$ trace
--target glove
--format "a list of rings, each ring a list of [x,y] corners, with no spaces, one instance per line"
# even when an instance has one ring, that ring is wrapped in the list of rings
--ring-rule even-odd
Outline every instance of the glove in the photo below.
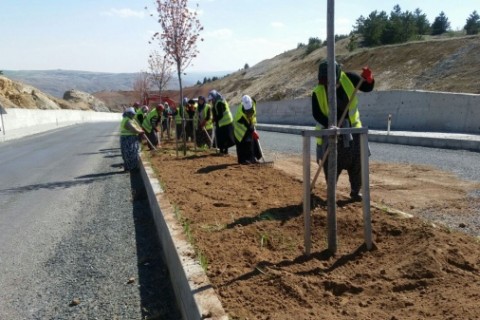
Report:
[[[362,68],[362,73],[361,75],[364,80],[369,84],[371,84],[373,81],[373,75],[371,70],[367,66]]]
[[[258,140],[259,138],[259,136],[257,132],[255,131],[253,131],[252,134],[252,136],[254,140]]]
[[[204,120],[200,122],[200,128],[201,128],[205,127],[206,121]]]

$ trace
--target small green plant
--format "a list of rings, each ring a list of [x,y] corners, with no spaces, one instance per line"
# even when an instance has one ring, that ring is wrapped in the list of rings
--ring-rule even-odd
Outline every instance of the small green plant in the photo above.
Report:
[[[218,222],[215,222],[215,224],[206,224],[201,226],[201,228],[210,232],[214,232],[223,230],[225,229],[227,225],[226,224],[222,224]]]
[[[265,245],[266,246],[270,244],[270,236],[269,238],[268,234],[262,233],[260,236],[260,247],[262,247],[262,249]]]
[[[205,254],[204,254],[199,250],[198,249],[197,254],[198,258],[201,266],[204,271],[207,272],[208,266],[208,259]]]
[[[180,210],[178,206],[174,204],[173,207],[174,217],[175,215],[176,219],[180,221],[181,217],[181,215]]]
[[[194,241],[191,231],[190,224],[185,218],[182,223],[184,232],[186,236],[189,243],[193,244],[193,239]]]

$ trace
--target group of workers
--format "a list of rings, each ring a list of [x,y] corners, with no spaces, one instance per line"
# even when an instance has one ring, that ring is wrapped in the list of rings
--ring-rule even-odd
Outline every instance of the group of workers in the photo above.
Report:
[[[197,100],[184,98],[183,103],[174,110],[164,103],[158,104],[155,109],[149,111],[147,106],[140,107],[138,103],[131,107],[126,109],[121,123],[120,140],[124,166],[126,171],[132,170],[138,167],[139,136],[146,139],[150,150],[158,147],[160,142],[157,133],[169,129],[168,119],[174,117],[176,125],[176,138],[180,139],[185,133],[185,139],[196,142],[198,146],[217,147],[220,153],[226,155],[230,147],[236,146],[238,164],[251,164],[256,163],[263,157],[259,143],[259,136],[255,128],[256,122],[256,101],[248,95],[243,96],[234,117],[225,98],[215,90],[211,90],[207,97],[199,96]],[[318,83],[314,89],[311,96],[312,115],[317,123],[316,129],[321,130],[334,127],[353,128],[362,128],[358,106],[357,90],[368,92],[373,90],[375,82],[371,71],[368,67],[364,67],[361,74],[343,71],[335,61],[336,94],[337,112],[336,126],[329,122],[328,85],[328,61],[323,61],[319,64],[318,73]],[[351,189],[350,196],[352,201],[361,201],[362,197],[360,193],[361,184],[360,141],[359,135],[344,134],[337,137],[337,180],[343,169],[348,172]],[[328,147],[328,140],[317,137],[317,161],[319,165]],[[328,171],[326,160],[323,164],[326,180]]]
[[[250,164],[258,162],[262,157],[261,150],[258,144],[258,134],[255,129],[256,119],[256,101],[248,95],[244,95],[235,115],[233,116],[228,103],[218,91],[212,89],[207,97],[199,96],[197,100],[184,98],[181,105],[173,110],[166,102],[157,104],[155,108],[151,110],[146,106],[141,106],[137,101],[124,112],[120,128],[122,156],[124,160],[124,170],[129,171],[135,169],[138,165],[139,141],[146,140],[148,148],[152,150],[158,148],[164,132],[169,135],[170,121],[175,121],[176,133],[176,138],[181,139],[185,133],[185,140],[195,142],[198,147],[217,148],[222,155],[228,154],[228,149],[236,145],[238,164]],[[140,139],[134,138],[140,135]]]

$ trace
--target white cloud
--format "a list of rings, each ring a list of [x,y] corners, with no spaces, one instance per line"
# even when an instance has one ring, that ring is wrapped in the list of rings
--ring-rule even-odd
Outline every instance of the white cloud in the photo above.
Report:
[[[233,32],[231,29],[224,28],[222,29],[217,29],[217,30],[206,33],[205,36],[207,38],[211,38],[220,40],[224,40],[232,38]]]
[[[130,17],[137,18],[142,18],[146,15],[144,11],[136,11],[131,9],[125,8],[119,9],[113,8],[108,11],[102,13],[102,15],[110,16],[114,16],[122,18],[132,18]]]
[[[284,24],[281,22],[273,22],[272,21],[271,26],[275,28],[280,28],[284,27]]]

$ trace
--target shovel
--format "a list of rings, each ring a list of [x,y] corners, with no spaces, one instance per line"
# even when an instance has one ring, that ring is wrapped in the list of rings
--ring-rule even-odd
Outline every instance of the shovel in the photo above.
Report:
[[[151,151],[156,151],[158,150],[153,144],[147,136],[146,134],[143,134],[143,136],[147,141],[147,142],[152,149],[154,149]],[[143,128],[136,119],[135,118],[135,123],[136,123],[141,127],[139,128]]]
[[[265,160],[263,151],[261,146],[260,141],[259,139],[255,139],[255,143],[258,148],[259,153],[260,151],[261,157],[260,159],[263,161],[259,162],[258,163],[258,164],[265,165],[273,166],[274,162],[272,161],[267,161]]]

